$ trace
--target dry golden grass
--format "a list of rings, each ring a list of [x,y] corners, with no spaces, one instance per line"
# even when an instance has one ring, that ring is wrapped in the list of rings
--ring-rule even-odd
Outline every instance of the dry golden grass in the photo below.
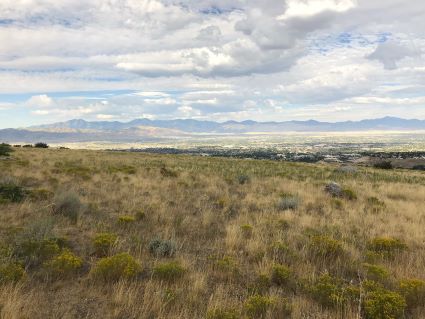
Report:
[[[362,318],[366,315],[356,296],[339,304],[329,306],[317,300],[311,292],[314,284],[321,275],[328,274],[344,283],[345,287],[358,288],[366,278],[362,263],[367,262],[383,266],[391,275],[382,285],[388,290],[397,291],[397,281],[408,278],[425,279],[425,173],[403,170],[386,171],[362,167],[355,175],[336,173],[335,166],[263,161],[92,151],[45,149],[19,149],[8,159],[0,159],[0,181],[7,176],[13,176],[28,193],[23,202],[0,204],[0,261],[4,264],[13,260],[24,264],[26,275],[17,282],[0,283],[0,318],[248,318],[251,314],[246,300],[260,294],[272,301],[263,314],[259,312],[250,318]],[[82,269],[62,278],[51,277],[43,262],[30,264],[15,252],[20,234],[26,234],[36,225],[50,224],[49,236],[57,239],[85,262]],[[96,252],[93,241],[98,233],[112,233],[118,236],[106,254],[113,255],[125,252],[135,257],[142,270],[134,276],[116,281],[97,280],[91,271],[101,257]],[[55,212],[55,194],[70,190],[79,197],[84,207],[76,220]],[[407,245],[407,250],[395,252],[391,257],[371,256],[367,243],[375,237],[398,238]],[[329,181],[335,181],[355,192],[357,200],[331,198],[323,189]],[[153,270],[157,265],[176,261],[183,268],[182,274],[174,279],[160,279]],[[148,246],[154,238],[171,241],[175,246],[175,254],[170,256],[153,255]],[[275,264],[283,264],[291,269],[290,284],[279,286],[269,281]],[[343,252],[325,246],[326,253],[314,251],[314,241],[320,238],[335,240]],[[279,210],[279,199],[286,194],[292,194],[299,199],[296,209]],[[425,310],[420,306],[403,311],[406,318],[425,318]],[[373,207],[370,197],[376,197],[384,205]],[[240,184],[238,176],[247,175],[250,181]]]

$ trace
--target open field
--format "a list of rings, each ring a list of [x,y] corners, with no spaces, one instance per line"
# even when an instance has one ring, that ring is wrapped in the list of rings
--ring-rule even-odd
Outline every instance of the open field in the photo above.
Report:
[[[222,158],[96,151],[21,148],[0,161],[0,318],[197,318],[220,319],[251,318],[365,318],[370,319],[425,318],[425,173],[421,171],[376,169],[365,167],[347,171],[331,164],[310,164]],[[324,189],[333,180],[342,188],[332,195]]]

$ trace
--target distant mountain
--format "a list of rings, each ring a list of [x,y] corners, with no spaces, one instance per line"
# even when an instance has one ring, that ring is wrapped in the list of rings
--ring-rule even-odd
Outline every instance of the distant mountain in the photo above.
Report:
[[[129,122],[105,121],[91,122],[79,119],[63,122],[32,127],[30,129],[34,130],[55,129],[71,129],[84,130],[115,131],[137,127],[155,127],[176,130],[189,133],[237,133],[260,132],[281,132],[296,131],[301,132],[330,131],[353,131],[376,130],[421,130],[425,129],[425,120],[410,120],[393,117],[386,117],[378,119],[372,119],[357,121],[349,121],[332,123],[328,122],[322,122],[311,120],[305,121],[265,122],[258,122],[250,120],[241,122],[233,121],[229,121],[222,123],[207,121],[201,121],[188,119],[162,120],[137,119]]]
[[[176,138],[196,136],[200,134],[222,134],[239,135],[249,133],[273,133],[296,132],[337,132],[378,130],[383,131],[406,131],[425,130],[425,120],[407,119],[392,117],[385,117],[378,119],[372,119],[357,121],[348,121],[332,123],[312,120],[306,121],[260,122],[249,120],[240,122],[234,121],[223,122],[203,121],[188,119],[162,120],[138,119],[129,122],[109,121],[97,121],[93,122],[77,119],[64,122],[42,125],[21,129],[8,129],[0,130],[0,141],[17,142],[33,142],[37,141],[54,142],[104,141],[117,142],[141,142],[150,140]]]

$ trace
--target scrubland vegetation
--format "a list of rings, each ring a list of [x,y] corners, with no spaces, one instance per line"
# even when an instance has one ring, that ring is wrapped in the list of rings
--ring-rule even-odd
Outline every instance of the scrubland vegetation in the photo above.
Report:
[[[333,165],[128,153],[21,148],[0,160],[0,318],[201,318],[216,319],[257,318],[364,318],[368,319],[425,318],[425,175],[422,171],[384,170],[375,168],[341,169]]]

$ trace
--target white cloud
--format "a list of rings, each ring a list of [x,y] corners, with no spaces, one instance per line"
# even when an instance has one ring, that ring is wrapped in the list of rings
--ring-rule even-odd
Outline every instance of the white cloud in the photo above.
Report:
[[[283,1],[269,0],[248,1],[242,0],[89,0],[85,1],[63,0],[1,0],[0,5],[0,94],[24,94],[19,101],[0,95],[0,110],[2,114],[16,110],[55,120],[83,117],[89,119],[131,119],[143,116],[159,118],[188,117],[216,119],[246,119],[283,120],[291,118],[353,118],[357,116],[383,116],[390,112],[404,116],[409,113],[424,118],[425,63],[425,7],[422,0],[287,0]],[[116,91],[107,96],[92,97],[84,91]]]
[[[26,105],[30,107],[47,108],[54,106],[54,102],[53,99],[48,96],[44,94],[43,95],[39,95],[33,96],[28,100],[25,103]]]

